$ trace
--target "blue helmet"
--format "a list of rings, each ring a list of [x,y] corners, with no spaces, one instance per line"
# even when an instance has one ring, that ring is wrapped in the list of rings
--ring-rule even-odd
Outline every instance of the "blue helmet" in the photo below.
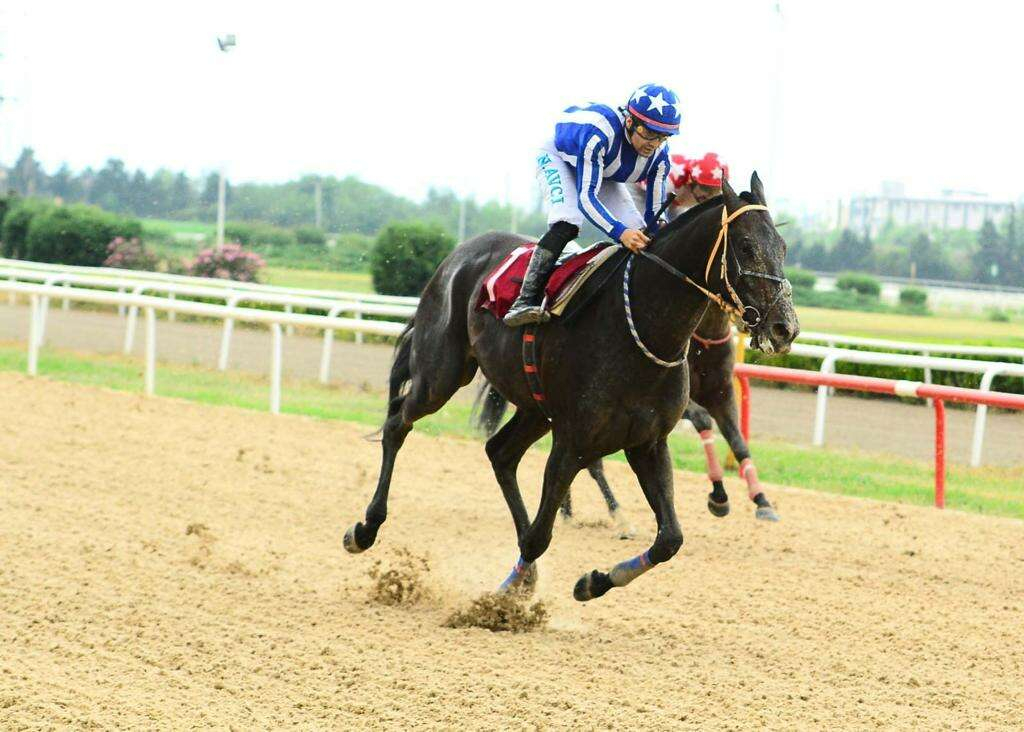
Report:
[[[674,135],[678,133],[681,119],[677,95],[669,88],[655,84],[645,84],[636,89],[626,105],[628,113],[635,117],[647,127],[658,133]]]

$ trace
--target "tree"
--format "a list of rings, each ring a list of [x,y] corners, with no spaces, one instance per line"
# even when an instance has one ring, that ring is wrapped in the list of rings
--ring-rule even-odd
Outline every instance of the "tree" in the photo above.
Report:
[[[419,295],[439,264],[453,250],[455,243],[454,238],[445,232],[439,224],[411,221],[392,223],[379,234],[371,255],[371,271],[374,287],[378,293],[393,295]]]
[[[910,262],[916,265],[916,275],[921,278],[934,279],[948,279],[952,278],[953,270],[944,251],[936,244],[928,234],[922,231],[912,240],[909,249]]]
[[[873,265],[873,257],[871,241],[866,235],[862,238],[850,229],[844,229],[830,256],[832,268],[836,270],[852,270],[863,271],[870,270]]]
[[[991,220],[986,220],[977,235],[978,252],[973,260],[974,266],[973,276],[976,282],[998,282],[1006,259],[1005,242]]]
[[[45,174],[34,157],[34,148],[24,147],[21,152],[15,164],[10,173],[9,185],[16,191],[24,196],[38,195],[45,192]]]
[[[131,183],[123,161],[111,157],[97,174],[90,193],[90,201],[109,211],[118,212],[126,212],[129,208]]]
[[[195,193],[191,183],[185,173],[179,172],[175,177],[172,186],[169,209],[168,213],[172,213],[179,214],[195,205]]]
[[[62,201],[68,203],[81,201],[83,194],[81,182],[72,172],[67,164],[63,163],[61,166],[50,179],[49,184],[50,193],[55,197],[59,197]]]

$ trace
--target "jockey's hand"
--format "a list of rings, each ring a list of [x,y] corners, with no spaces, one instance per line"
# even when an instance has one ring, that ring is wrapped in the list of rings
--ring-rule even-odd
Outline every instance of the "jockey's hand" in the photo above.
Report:
[[[638,229],[628,229],[623,232],[620,238],[621,243],[633,252],[636,253],[645,248],[650,240],[648,236]]]

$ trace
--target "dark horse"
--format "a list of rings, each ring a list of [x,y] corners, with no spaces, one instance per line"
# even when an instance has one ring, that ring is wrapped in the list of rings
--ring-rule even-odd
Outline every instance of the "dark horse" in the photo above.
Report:
[[[726,182],[722,196],[700,205],[659,231],[647,250],[662,259],[634,257],[624,267],[623,286],[603,286],[571,324],[557,319],[537,330],[538,370],[546,395],[550,422],[532,396],[522,365],[523,331],[507,327],[475,304],[485,276],[523,239],[513,234],[487,233],[461,244],[444,260],[423,291],[417,311],[397,345],[390,378],[390,399],[382,433],[383,458],[379,482],[364,519],[345,533],[344,546],[352,553],[371,547],[387,514],[387,498],[396,456],[415,421],[441,408],[460,387],[470,383],[478,367],[498,392],[517,407],[515,414],[487,443],[486,450],[512,517],[521,554],[502,589],[533,584],[536,576],[534,563],[548,547],[556,514],[576,473],[602,456],[623,450],[657,519],[657,536],[648,551],[605,572],[588,572],[575,584],[574,597],[581,601],[597,597],[671,558],[684,542],[673,504],[672,462],[666,441],[688,402],[688,370],[682,357],[708,305],[708,296],[731,298],[750,326],[753,347],[772,352],[786,351],[799,330],[789,291],[783,278],[784,243],[766,210],[762,184],[754,174],[750,192],[738,196]],[[554,433],[538,509],[531,523],[517,483],[516,469],[526,449],[550,430]],[[654,354],[679,361],[673,368],[657,364]]]
[[[740,474],[747,482],[749,499],[755,504],[755,517],[762,520],[778,521],[779,517],[761,487],[748,445],[740,430],[733,381],[735,354],[730,315],[720,307],[709,307],[694,333],[688,355],[690,398],[682,417],[689,421],[700,437],[706,457],[708,476],[712,486],[707,505],[713,516],[724,517],[730,512],[730,505],[723,481],[723,471],[714,449],[713,427],[716,423],[737,461]],[[479,392],[477,423],[489,436],[496,431],[506,410],[507,401],[485,381]],[[602,460],[598,459],[586,467],[588,472],[598,485],[620,536],[628,539],[634,532],[622,512],[604,473]],[[561,506],[562,517],[569,521],[573,514],[570,490]]]

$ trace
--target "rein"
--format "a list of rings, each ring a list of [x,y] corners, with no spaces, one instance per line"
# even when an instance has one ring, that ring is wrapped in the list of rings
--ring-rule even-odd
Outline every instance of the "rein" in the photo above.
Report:
[[[701,285],[657,255],[641,249],[639,254],[681,280],[695,288],[748,329],[758,327],[763,317],[756,307],[744,305],[728,278],[727,266],[728,254],[728,225],[746,212],[756,210],[768,210],[767,206],[756,204],[746,204],[729,215],[723,204],[721,225],[718,235],[709,255],[705,270],[705,282],[709,281],[710,270],[720,246],[722,250],[720,275],[732,302],[727,302],[725,298]],[[684,345],[682,355],[675,361],[665,361],[657,357],[643,344],[633,321],[629,297],[629,288],[631,268],[636,253],[632,253],[627,260],[623,278],[625,313],[628,327],[638,347],[651,360],[658,365],[667,368],[673,368],[685,363],[689,342]],[[750,276],[763,278],[780,283],[779,291],[766,310],[766,315],[791,287],[787,287],[788,280],[771,274],[744,270],[735,256],[738,277]],[[747,322],[746,314],[753,313],[754,322]]]

